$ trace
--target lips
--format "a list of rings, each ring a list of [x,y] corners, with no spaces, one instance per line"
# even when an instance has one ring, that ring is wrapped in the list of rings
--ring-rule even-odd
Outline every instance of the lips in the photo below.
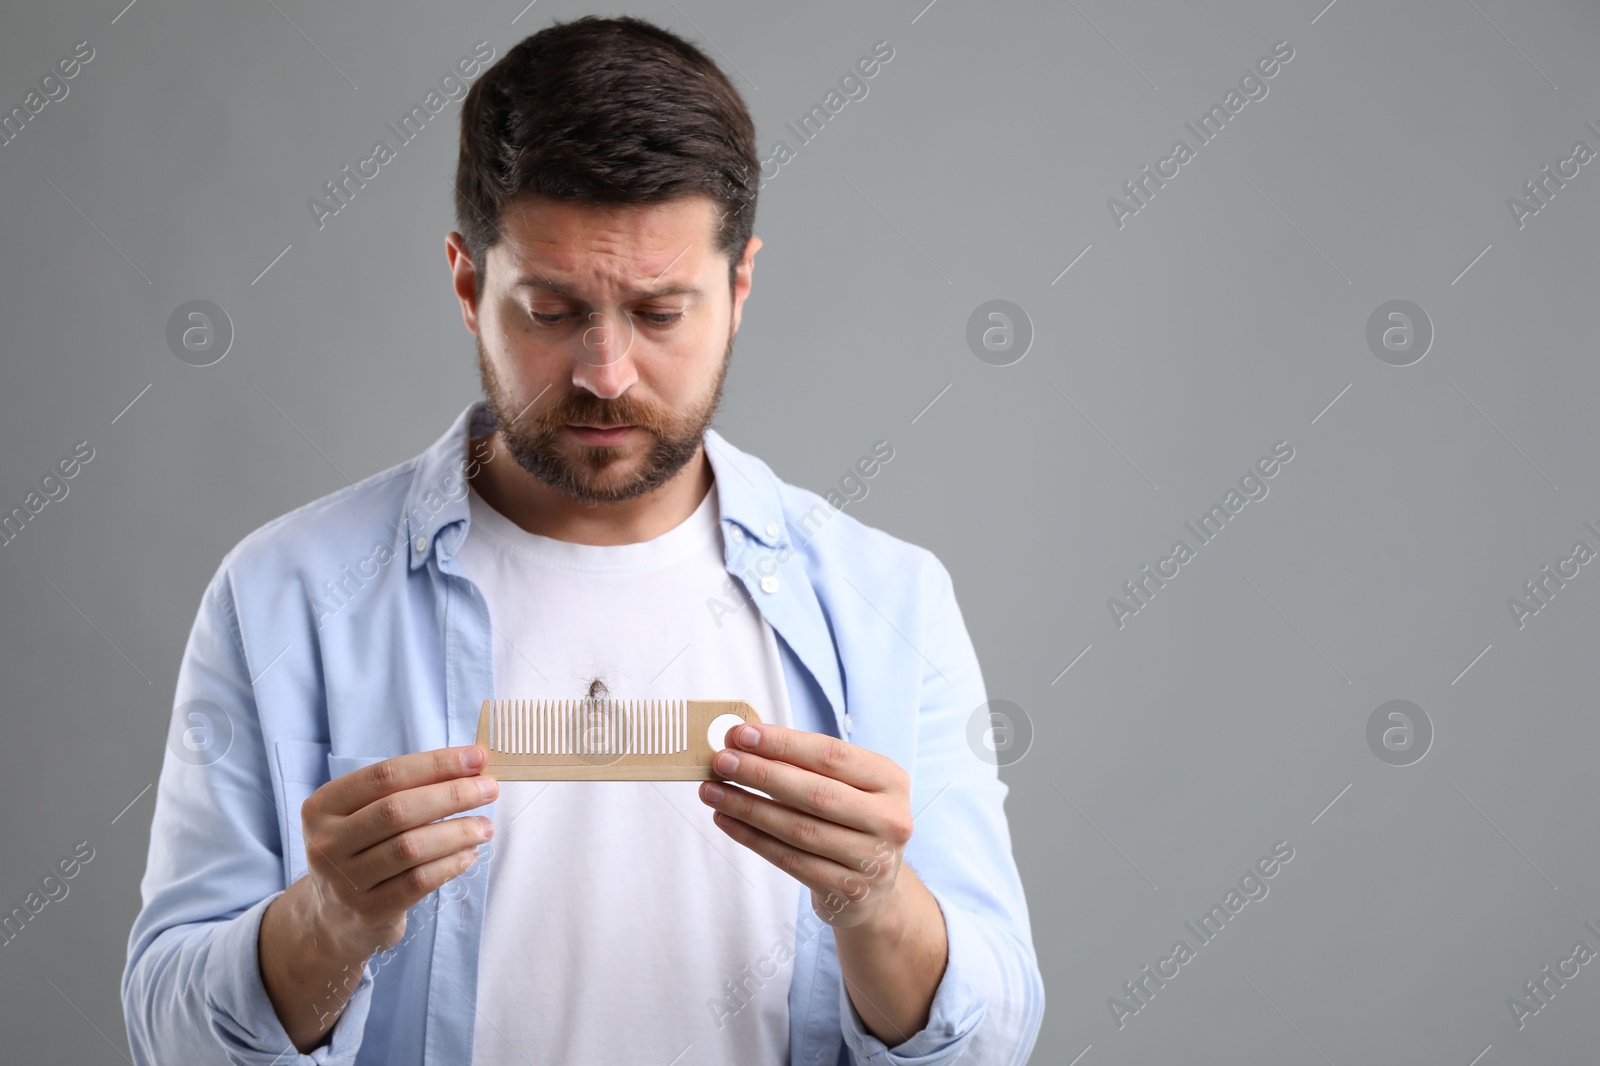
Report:
[[[636,427],[628,425],[601,427],[593,427],[574,424],[567,424],[568,431],[581,442],[589,444],[605,445],[622,443],[633,433]]]

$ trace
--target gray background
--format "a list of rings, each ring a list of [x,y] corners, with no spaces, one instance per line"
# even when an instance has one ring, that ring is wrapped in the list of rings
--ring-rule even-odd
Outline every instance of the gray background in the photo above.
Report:
[[[896,50],[869,87],[765,186],[757,219],[763,247],[717,427],[791,481],[824,492],[881,438],[896,452],[849,513],[936,552],[951,569],[992,698],[1014,700],[1032,721],[1033,747],[1003,775],[1048,998],[1037,1063],[1570,1063],[1600,1041],[1600,975],[1589,965],[1519,1032],[1505,1001],[1600,922],[1592,703],[1600,582],[1589,565],[1519,630],[1506,601],[1600,523],[1593,424],[1597,163],[1589,165],[1519,230],[1505,201],[1600,123],[1600,10],[1577,0],[980,4],[960,1],[784,5],[672,0],[627,7],[709,46],[747,95],[763,154],[879,39]],[[472,352],[444,268],[459,105],[451,106],[319,232],[305,204],[480,39],[500,54],[578,3],[334,4],[268,0],[235,5],[118,0],[7,10],[0,38],[0,109],[9,110],[81,39],[97,54],[0,156],[1,510],[10,510],[81,439],[96,456],[0,556],[4,743],[0,745],[0,910],[10,911],[80,839],[96,856],[0,956],[0,1031],[54,1061],[121,1062],[119,983],[178,664],[202,589],[224,553],[260,523],[422,450],[478,391]],[[1106,1005],[1280,839],[1296,852],[1269,887],[1120,1031]],[[1116,227],[1105,200],[1170,145],[1279,39],[1295,57],[1137,216]],[[1281,439],[1295,458],[1122,629],[1105,605]],[[222,362],[196,369],[167,349],[166,319],[191,298],[220,303],[238,335]],[[1367,317],[1392,298],[1417,302],[1437,332],[1425,359],[1396,368],[1368,350]],[[998,368],[968,349],[967,318],[991,298],[1016,302],[1036,333],[1025,359]],[[1367,718],[1391,698],[1421,706],[1436,732],[1425,759],[1389,766],[1367,745]]]

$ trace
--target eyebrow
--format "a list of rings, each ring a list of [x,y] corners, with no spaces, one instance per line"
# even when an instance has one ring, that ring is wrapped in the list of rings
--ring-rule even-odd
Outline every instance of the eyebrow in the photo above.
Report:
[[[650,299],[683,294],[699,296],[702,290],[698,287],[690,284],[678,283],[647,290],[630,290],[628,296],[632,299]],[[574,299],[579,298],[571,287],[539,276],[523,275],[514,282],[514,286],[524,286],[539,289]]]

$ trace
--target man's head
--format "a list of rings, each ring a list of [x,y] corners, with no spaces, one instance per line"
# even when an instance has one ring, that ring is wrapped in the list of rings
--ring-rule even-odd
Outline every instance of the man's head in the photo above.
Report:
[[[572,499],[593,503],[627,500],[663,484],[693,459],[717,406],[760,239],[751,236],[759,175],[752,122],[738,93],[706,55],[684,40],[638,19],[588,17],[552,26],[520,42],[475,82],[463,103],[456,209],[459,228],[446,242],[466,325],[476,336],[481,380],[504,443],[518,465]],[[609,441],[572,426],[633,426],[622,439]]]

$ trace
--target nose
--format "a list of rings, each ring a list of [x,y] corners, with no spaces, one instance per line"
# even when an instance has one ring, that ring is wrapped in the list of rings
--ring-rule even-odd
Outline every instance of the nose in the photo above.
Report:
[[[637,371],[630,354],[634,337],[631,318],[624,313],[593,311],[588,314],[582,328],[576,331],[573,342],[573,383],[605,399],[616,399],[638,379]]]

